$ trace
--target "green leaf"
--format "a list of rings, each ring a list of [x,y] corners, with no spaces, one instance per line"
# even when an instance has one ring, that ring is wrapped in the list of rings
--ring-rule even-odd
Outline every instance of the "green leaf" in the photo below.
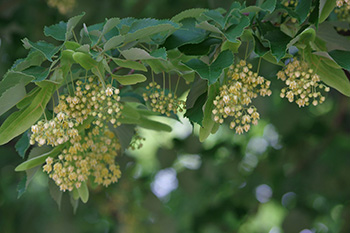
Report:
[[[345,50],[350,51],[350,41],[347,37],[339,35],[335,29],[335,25],[330,22],[326,21],[320,25],[317,31],[317,37],[318,37],[326,42],[326,44],[328,51],[333,50]]]
[[[287,46],[291,40],[291,38],[279,30],[277,29],[278,30],[268,31],[264,37],[264,38],[268,40],[270,45],[271,51],[273,56],[279,61],[285,56],[286,52]]]
[[[160,59],[167,60],[167,53],[165,48],[163,47],[161,48],[160,48],[151,52],[150,55],[155,58]]]
[[[122,44],[125,40],[125,36],[121,35],[116,35],[118,36],[115,36],[109,39],[104,45],[104,51],[108,51],[108,50],[116,48]]]
[[[81,15],[76,16],[69,19],[67,23],[62,21],[57,24],[46,27],[45,25],[44,32],[45,36],[50,36],[59,41],[65,41],[69,40],[72,36],[72,32],[73,30],[80,20],[85,14],[86,13],[82,13]]]
[[[298,15],[298,20],[301,25],[306,19],[310,11],[311,6],[312,4],[312,0],[299,0],[297,6],[295,10]]]
[[[231,25],[224,33],[225,37],[231,42],[235,43],[239,43],[238,42],[237,38],[241,36],[243,33],[244,29],[248,26],[249,26],[250,22],[249,18],[246,16],[242,16],[239,23]]]
[[[275,0],[267,0],[260,6],[254,6],[256,5],[249,6],[245,8],[244,8],[239,12],[244,13],[257,13],[261,11],[269,11],[267,12],[271,13],[275,10],[277,1]]]
[[[309,27],[304,30],[296,36],[288,43],[287,48],[288,48],[293,45],[297,43],[298,42],[303,43],[301,44],[307,45],[310,43],[308,42],[313,42],[316,38],[316,31],[312,28]]]
[[[91,56],[85,53],[79,52],[74,52],[73,57],[74,60],[81,65],[84,69],[89,70],[95,67],[97,67],[98,64],[97,63]]]
[[[18,103],[21,99],[25,97],[26,94],[25,83],[21,82],[11,87],[4,92],[0,97],[0,115],[4,114],[6,112]]]
[[[19,172],[20,171],[24,171],[42,164],[45,162],[46,158],[51,157],[55,157],[61,153],[66,144],[62,144],[55,147],[50,151],[37,156],[27,160],[19,165],[15,168],[15,171]]]
[[[238,43],[229,42],[231,41],[226,41],[222,44],[221,51],[227,50],[227,49],[233,52],[234,53],[238,53],[238,50],[241,45],[242,42],[240,41],[236,42]]]
[[[215,25],[211,24],[206,21],[204,21],[198,24],[196,24],[196,28],[202,29],[207,31],[212,32],[219,34],[222,34],[221,30],[217,27]]]
[[[25,193],[26,189],[26,182],[27,178],[28,177],[24,176],[19,183],[17,187],[17,191],[18,193],[17,197],[18,199]]]
[[[178,25],[174,25],[174,23],[170,23],[170,21],[166,21],[168,22],[156,25],[143,28],[131,33],[129,31],[129,33],[125,35],[125,42],[129,42],[134,41],[141,39],[144,39],[152,35],[163,32],[170,32],[175,31],[175,30],[180,27]]]
[[[50,27],[45,26],[44,28],[44,32],[45,36],[50,36],[59,41],[65,41],[66,37],[65,35],[66,33],[67,27],[67,23],[62,21],[57,24],[49,26]]]
[[[316,1],[316,3],[314,7],[314,8],[310,14],[308,22],[309,20],[310,24],[314,24],[317,29],[319,22],[319,1]]]
[[[261,57],[265,55],[266,53],[270,51],[269,48],[265,47],[257,36],[254,35],[254,41],[255,43],[254,52]]]
[[[209,89],[208,98],[205,104],[203,113],[204,115],[202,123],[202,127],[200,128],[199,135],[199,140],[202,142],[209,136],[212,131],[215,124],[216,124],[212,118],[212,110],[214,106],[213,101],[215,98],[218,92],[220,84],[218,83],[215,84],[210,86]]]
[[[275,0],[267,0],[261,5],[261,9],[268,11],[270,13],[272,13],[275,9],[277,1]]]
[[[28,48],[32,48],[40,52],[45,56],[47,60],[52,61],[52,57],[59,51],[62,46],[58,47],[57,47],[52,44],[48,43],[44,41],[40,41],[35,43],[30,41],[26,38],[21,41],[23,42],[25,47]]]
[[[207,93],[204,93],[198,97],[195,102],[193,106],[193,107],[187,109],[185,114],[184,116],[188,118],[191,122],[194,122],[202,126],[203,116],[203,107],[206,102],[207,98]]]
[[[60,189],[55,183],[52,179],[49,179],[49,183],[48,188],[49,186],[49,192],[54,201],[57,203],[59,209],[61,208],[62,196],[63,192],[61,191],[60,190]]]
[[[28,131],[24,133],[23,134],[16,144],[15,143],[15,148],[18,153],[22,159],[23,158],[24,158],[26,152],[30,145],[29,140],[29,138]]]
[[[118,58],[112,58],[112,59],[118,66],[135,70],[146,71],[147,71],[147,68],[141,63],[136,61],[120,59]]]
[[[16,104],[16,107],[19,109],[21,109],[27,106],[32,102],[35,97],[39,92],[40,88],[38,87],[36,87],[33,89]]]
[[[229,66],[233,63],[233,55],[231,51],[226,50],[222,52],[221,52],[215,61],[210,65],[208,65],[200,60],[196,59],[193,59],[185,63],[184,64],[198,73],[201,78],[209,81],[209,85],[214,84],[223,72],[223,69],[228,67]]]
[[[106,34],[114,28],[120,23],[120,19],[118,18],[111,18],[107,20],[103,27],[102,34],[101,32],[100,39]]]
[[[24,97],[25,93],[25,91],[24,86],[28,84],[33,78],[33,77],[23,73],[14,71],[8,71],[10,72],[6,73],[3,79],[0,83],[0,116],[16,104]]]
[[[195,19],[191,18],[187,18],[181,21],[183,25],[181,28],[176,31],[166,39],[164,45],[168,50],[176,48],[186,44],[195,44],[199,43],[203,41],[207,38],[208,32],[202,29],[198,28],[197,29],[195,25],[196,23]]]
[[[141,117],[139,112],[130,104],[126,102],[123,107],[122,112],[122,116],[129,119],[133,119],[137,120]]]
[[[43,63],[42,62],[46,60],[44,55],[39,51],[35,50],[31,50],[28,55],[25,59],[20,59],[15,62],[11,69],[14,71],[22,71],[32,66],[39,66]]]
[[[319,23],[321,23],[326,20],[331,12],[332,12],[336,5],[336,0],[320,0],[319,7]]]
[[[192,44],[194,45],[187,44],[189,45],[184,45],[178,48],[180,51],[186,55],[204,55],[208,54],[211,48],[211,46],[221,43],[222,43],[222,40],[215,38],[210,38],[212,37],[208,38],[202,42],[198,44]]]
[[[25,131],[33,125],[41,116],[48,102],[51,98],[51,96],[55,89],[55,85],[53,84],[46,83],[44,88],[42,88],[38,94],[33,100],[33,101],[28,107],[21,110],[10,115],[0,127],[0,146],[6,143],[15,137],[19,135]]]
[[[345,69],[350,71],[350,51],[333,50],[333,51],[328,52],[328,53],[334,60],[338,65]]]
[[[72,50],[73,52],[80,47],[82,46],[78,43],[74,41],[67,41],[64,43],[64,47],[65,46],[67,50]]]
[[[200,16],[203,12],[207,11],[207,9],[199,8],[192,8],[194,9],[190,9],[183,11],[175,16],[170,20],[178,23],[184,19],[189,18],[196,18]]]
[[[329,65],[329,63],[334,63],[332,60],[312,54],[310,49],[309,49],[305,51],[305,57],[312,69],[314,69],[316,72],[320,77],[320,79],[328,85],[336,89],[343,94],[347,96],[350,96],[350,82],[342,69],[336,69],[333,65]]]
[[[65,36],[66,41],[68,41],[71,37],[72,39],[73,34],[74,33],[72,33],[74,29],[81,19],[85,14],[85,12],[84,12],[81,14],[73,17],[68,20],[67,25]]]
[[[83,203],[87,203],[87,202],[89,198],[89,192],[86,182],[82,182],[80,187],[77,190],[79,194],[79,196]]]
[[[51,69],[38,66],[33,66],[35,67],[31,67],[23,71],[22,72],[28,75],[30,75],[34,77],[34,80],[31,81],[35,82],[39,82],[42,81],[47,78],[50,72],[50,70]]]
[[[206,81],[202,79],[197,78],[193,83],[187,96],[186,101],[186,108],[188,109],[192,108],[199,97],[200,96],[205,93],[207,92],[208,86]]]
[[[143,60],[156,59],[163,58],[165,49],[163,47],[160,52],[158,52],[152,53],[161,57],[157,57],[153,56],[146,51],[142,49],[138,48],[132,48],[130,49],[121,51],[121,53],[125,58],[127,60]],[[163,54],[160,54],[161,51],[163,51]]]
[[[132,85],[146,81],[147,79],[143,74],[139,74],[121,75],[116,75],[112,74],[112,78],[116,79],[120,84],[125,85]]]
[[[127,125],[123,124],[114,129],[111,130],[117,135],[119,142],[121,146],[121,151],[123,152],[128,148],[133,137],[135,133],[135,126],[133,125]]]
[[[76,200],[74,197],[74,193],[77,192],[76,189],[73,189],[73,192],[70,193],[70,202],[72,206],[73,210],[73,212],[75,215],[77,210],[79,203],[78,197]]]
[[[57,84],[62,84],[64,80],[63,72],[62,69],[56,69],[52,74],[49,80]]]
[[[171,132],[172,130],[172,129],[169,125],[156,121],[145,118],[141,118],[138,123],[138,126],[143,127],[143,128],[152,130],[159,131]]]
[[[263,59],[273,64],[283,66],[284,68],[285,64],[281,61],[277,61],[275,57],[272,55],[271,51],[269,51],[261,57],[263,58]]]
[[[226,22],[226,20],[222,14],[216,10],[210,10],[203,13],[203,15],[204,15],[215,22],[216,23],[221,27],[221,29],[225,28]]]

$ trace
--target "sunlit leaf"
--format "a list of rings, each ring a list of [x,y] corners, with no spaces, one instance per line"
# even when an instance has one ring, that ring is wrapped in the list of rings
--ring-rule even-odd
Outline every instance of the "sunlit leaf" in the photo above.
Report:
[[[44,163],[47,157],[55,157],[59,154],[60,154],[62,150],[65,146],[65,144],[62,144],[55,147],[50,151],[37,156],[27,160],[19,165],[15,168],[15,171],[19,172],[20,171],[24,171],[31,168],[35,167]]]
[[[51,98],[52,93],[55,89],[55,85],[47,83],[44,89],[43,87],[35,98],[34,98],[32,103],[27,107],[17,112],[12,113],[5,121],[0,128],[0,146],[6,143],[15,137],[19,135],[25,131],[33,125],[41,116],[48,102]]]

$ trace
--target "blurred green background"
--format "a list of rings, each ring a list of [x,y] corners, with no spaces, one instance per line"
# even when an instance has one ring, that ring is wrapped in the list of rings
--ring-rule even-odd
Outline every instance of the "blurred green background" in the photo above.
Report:
[[[140,129],[140,134],[146,138],[143,149],[128,152],[118,158],[123,174],[119,182],[106,189],[100,188],[91,192],[89,203],[80,205],[74,215],[67,193],[63,197],[63,203],[60,210],[50,196],[47,176],[40,172],[36,174],[26,193],[18,200],[16,188],[24,174],[14,172],[14,168],[23,161],[14,149],[17,139],[0,148],[0,232],[10,233],[15,232],[153,232],[215,233],[226,232],[253,233],[303,233],[350,232],[350,100],[335,91],[330,92],[325,103],[316,107],[301,109],[278,96],[282,83],[276,80],[275,75],[279,68],[262,62],[261,74],[272,81],[273,95],[254,102],[263,118],[248,134],[238,136],[226,127],[221,127],[217,134],[209,137],[205,143],[199,143],[196,126],[193,133],[190,124],[184,119],[182,124],[171,120],[174,129],[172,133],[162,134]],[[108,17],[141,17],[169,18],[183,10],[195,7],[212,8],[222,7],[227,8],[232,2],[227,0],[115,0],[84,1],[80,0],[1,0],[0,5],[0,78],[15,60],[25,56],[27,52],[21,45],[21,38],[28,37],[31,41],[44,40],[43,27],[67,19],[84,11],[88,14],[82,20],[88,25],[101,22]],[[9,115],[10,111],[0,118],[0,123]]]

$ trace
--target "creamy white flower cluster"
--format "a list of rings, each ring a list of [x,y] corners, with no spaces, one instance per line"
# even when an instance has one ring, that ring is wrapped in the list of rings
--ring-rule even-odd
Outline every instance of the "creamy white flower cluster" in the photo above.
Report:
[[[96,117],[96,120],[94,120],[94,124],[101,126],[101,127],[108,122],[109,122],[116,126],[121,124],[117,121],[121,116],[121,110],[123,107],[120,103],[119,89],[113,87],[109,85],[104,90],[101,84],[94,83],[94,78],[90,77],[85,85],[80,81],[76,81],[76,88],[74,96],[61,96],[59,105],[55,109],[55,113],[61,112],[65,112],[68,116],[76,121],[76,125],[82,124],[84,120],[85,120],[90,116]]]
[[[74,84],[74,95],[61,95],[59,98],[59,103],[54,109],[55,117],[51,120],[41,120],[31,128],[32,132],[30,143],[34,145],[37,141],[39,146],[46,145],[57,146],[66,142],[66,147],[62,151],[58,158],[48,157],[43,168],[55,182],[59,186],[61,191],[71,191],[75,188],[79,188],[83,182],[87,182],[90,177],[94,178],[94,182],[106,186],[117,181],[121,174],[119,167],[115,162],[115,158],[120,147],[119,143],[113,132],[108,129],[107,122],[111,123],[115,127],[121,124],[117,121],[121,116],[121,112],[122,106],[120,102],[119,90],[109,85],[104,88],[101,84],[98,84],[94,78],[90,77],[85,83],[79,80]],[[86,128],[80,132],[77,128],[82,125]],[[88,118],[92,120],[89,124],[84,123]]]
[[[83,182],[88,181],[89,177],[92,177],[95,183],[104,185],[106,187],[113,183],[117,182],[121,175],[121,172],[118,165],[115,164],[115,157],[120,149],[120,145],[113,132],[109,131],[106,127],[102,128],[94,125],[94,128],[85,136],[81,138],[81,140],[70,145],[68,149],[64,149],[60,155],[56,158],[48,157],[44,166],[43,169],[55,182],[59,186],[61,191],[71,191],[75,188],[79,188]]]
[[[182,112],[185,108],[185,101],[181,100],[177,98],[176,94],[171,93],[165,94],[165,90],[161,89],[160,85],[155,82],[151,82],[146,88],[149,92],[143,94],[143,97],[145,101],[149,101],[153,112],[160,112],[161,114],[165,114],[170,117],[172,111],[175,115],[178,112]]]
[[[260,116],[252,102],[252,100],[259,96],[270,96],[272,92],[269,88],[271,82],[267,80],[263,77],[252,71],[252,65],[243,60],[241,60],[239,64],[231,65],[227,73],[228,83],[220,87],[220,92],[213,102],[214,108],[212,111],[214,117],[214,121],[221,124],[223,123],[225,118],[232,118],[230,125],[230,129],[235,129],[236,133],[241,134],[245,131],[248,132],[251,124],[257,125]]]
[[[325,97],[321,94],[320,90],[324,89],[325,92],[329,92],[330,88],[320,82],[320,79],[316,72],[313,69],[309,68],[308,63],[294,59],[285,66],[283,70],[277,73],[277,78],[285,82],[287,86],[282,89],[280,95],[281,98],[287,98],[291,102],[295,102],[300,107],[308,106],[311,102],[315,106],[325,101]]]
[[[45,144],[53,146],[57,146],[66,142],[71,139],[73,143],[79,134],[77,129],[74,127],[74,123],[70,120],[69,120],[67,115],[62,112],[59,112],[56,117],[49,121],[43,120],[39,121],[39,122],[31,127],[32,134],[30,140],[30,144],[34,145],[36,141],[40,147]]]

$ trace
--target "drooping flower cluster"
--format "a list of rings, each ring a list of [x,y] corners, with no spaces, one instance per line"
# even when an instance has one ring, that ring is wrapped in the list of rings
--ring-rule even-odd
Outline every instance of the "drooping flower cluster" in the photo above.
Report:
[[[175,115],[178,112],[182,112],[185,108],[185,101],[181,100],[180,101],[175,94],[169,92],[167,95],[165,92],[166,91],[161,89],[160,85],[155,82],[151,82],[146,88],[150,92],[148,93],[144,93],[143,96],[145,101],[149,101],[153,112],[160,112],[161,114],[165,114],[170,117],[172,111]]]
[[[31,128],[32,132],[30,143],[33,144],[37,141],[39,146],[46,145],[57,146],[64,143],[67,143],[66,147],[57,158],[48,157],[43,168],[61,189],[61,191],[71,191],[75,188],[79,188],[83,182],[87,181],[89,177],[93,177],[95,183],[106,186],[117,181],[121,174],[119,168],[115,163],[115,158],[120,147],[118,141],[112,132],[108,130],[107,122],[109,122],[115,127],[119,125],[118,119],[121,117],[121,112],[122,106],[120,102],[119,90],[109,85],[103,89],[102,85],[95,82],[94,78],[90,77],[86,82],[76,81],[74,88],[74,95],[63,95],[59,96],[59,103],[54,109],[55,117],[51,120],[41,120]],[[78,127],[84,124],[85,129],[79,133]],[[83,123],[89,118],[93,118],[86,124]]]
[[[59,112],[56,117],[49,121],[43,120],[40,121],[36,124],[31,127],[32,134],[30,140],[30,144],[34,145],[36,141],[40,147],[45,144],[53,146],[57,146],[66,142],[71,139],[72,140],[79,140],[79,135],[78,131],[74,126],[73,121],[69,120],[68,116],[62,112]]]
[[[309,68],[308,64],[304,61],[300,61],[297,59],[292,60],[294,61],[289,62],[285,68],[277,73],[277,78],[285,82],[287,86],[282,89],[280,94],[281,98],[287,98],[291,102],[295,101],[296,104],[300,107],[308,106],[311,101],[314,106],[325,101],[325,97],[321,94],[320,89],[325,89],[323,90],[327,92],[331,89],[320,82],[320,79],[313,69]]]
[[[109,131],[106,127],[102,128],[95,125],[90,132],[80,140],[70,145],[68,149],[64,149],[60,155],[56,158],[49,157],[46,159],[46,163],[43,167],[43,170],[48,173],[50,178],[52,178],[59,187],[61,191],[71,191],[75,188],[79,188],[83,182],[86,182],[91,176],[95,183],[104,185],[106,187],[113,183],[117,182],[121,175],[121,172],[118,165],[115,164],[115,158],[120,147],[118,141],[113,132]]]
[[[94,84],[94,80],[91,76],[86,84],[84,84],[80,81],[76,81],[76,86],[75,95],[67,97],[63,95],[60,97],[60,101],[59,105],[54,109],[55,113],[63,112],[76,121],[76,126],[80,124],[90,116],[98,118],[92,123],[102,127],[105,123],[109,122],[116,126],[120,125],[117,120],[121,117],[121,112],[122,106],[120,103],[119,89],[114,88],[111,86],[107,86],[106,89],[103,89],[101,84]]]
[[[212,112],[214,116],[214,121],[221,124],[223,123],[225,118],[231,117],[233,118],[230,124],[230,129],[235,129],[236,133],[241,134],[249,131],[251,124],[256,125],[260,117],[254,105],[252,105],[252,100],[259,96],[270,96],[272,92],[269,88],[271,82],[260,76],[255,72],[251,71],[252,65],[243,60],[241,60],[239,64],[231,65],[227,73],[228,79],[228,83],[220,88],[220,92],[213,102],[214,106]]]

